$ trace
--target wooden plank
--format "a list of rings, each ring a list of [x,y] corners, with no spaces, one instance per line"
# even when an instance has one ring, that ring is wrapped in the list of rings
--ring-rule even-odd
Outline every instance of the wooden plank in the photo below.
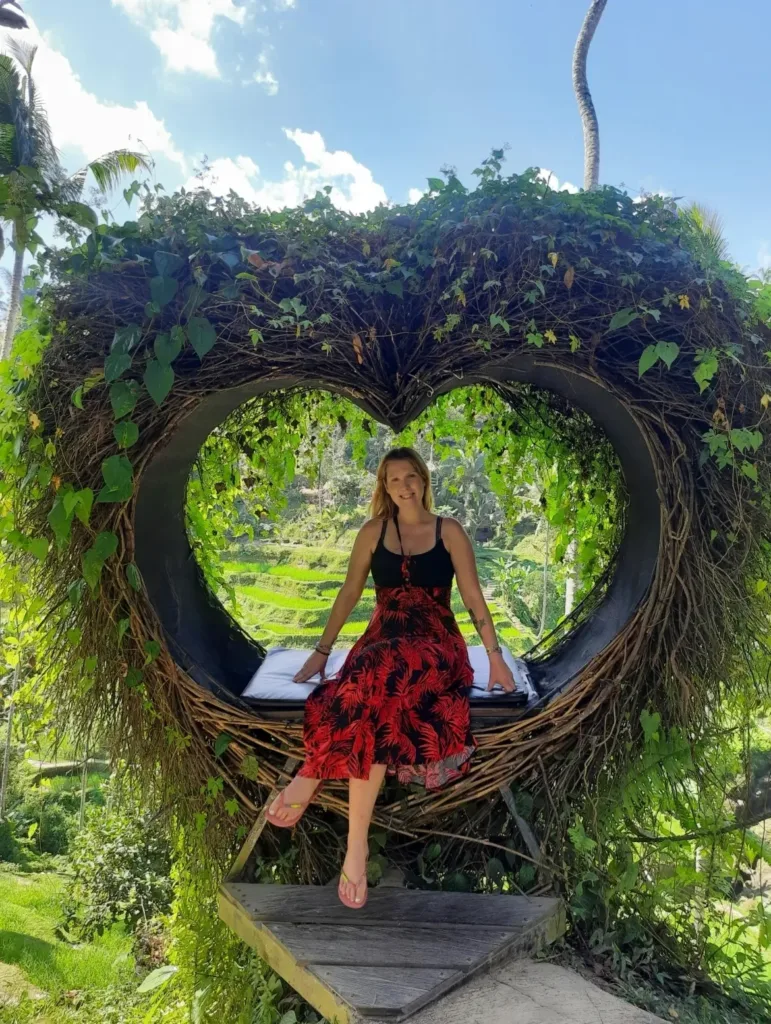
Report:
[[[219,916],[239,937],[256,951],[286,982],[308,1002],[331,1024],[354,1024],[354,1019],[350,1010],[315,974],[298,964],[294,956],[266,927],[255,921],[247,911],[231,898],[225,887],[221,885],[219,895]]]
[[[527,897],[510,895],[427,891],[376,887],[370,890],[368,901],[361,909],[353,910],[344,906],[338,898],[336,889],[329,886],[254,884],[227,882],[224,887],[234,901],[242,906],[259,922],[277,921],[299,923],[352,924],[352,915],[356,915],[356,922],[377,926],[408,924],[412,927],[433,928],[438,924],[448,923],[470,929],[481,928],[503,928],[513,930],[531,925],[535,921],[558,913],[560,901],[552,897]]]
[[[354,1007],[359,1014],[364,1017],[401,1018],[416,1011],[456,984],[463,980],[463,974],[455,971],[417,967],[383,967],[376,965],[361,965],[356,967],[334,966],[320,966],[311,968],[314,974],[342,1000]]]
[[[265,925],[290,950],[300,964],[349,966],[375,964],[392,967],[411,967],[417,964],[426,968],[467,970],[480,959],[492,954],[501,946],[515,943],[522,934],[521,930],[513,931],[497,928],[468,931],[456,925],[436,926],[430,930],[388,926],[300,924],[272,922]]]

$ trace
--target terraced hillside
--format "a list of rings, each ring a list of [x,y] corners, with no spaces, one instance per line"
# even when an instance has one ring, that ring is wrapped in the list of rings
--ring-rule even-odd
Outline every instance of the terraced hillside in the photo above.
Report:
[[[232,552],[224,568],[237,596],[236,615],[246,630],[268,647],[276,645],[310,648],[317,641],[327,619],[334,599],[344,579],[351,547],[309,546],[290,544],[261,544]],[[484,559],[479,560],[479,573],[499,638],[514,652],[524,651],[533,644],[533,632],[505,610],[492,595],[493,589],[485,571]],[[338,644],[351,645],[366,628],[373,611],[375,598],[373,582],[370,576],[361,597],[341,631]],[[452,603],[461,631],[469,644],[480,643],[479,639],[454,585]]]

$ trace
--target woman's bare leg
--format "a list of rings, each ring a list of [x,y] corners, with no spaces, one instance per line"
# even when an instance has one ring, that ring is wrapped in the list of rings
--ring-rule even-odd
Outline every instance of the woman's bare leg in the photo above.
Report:
[[[361,882],[358,887],[354,883],[360,880],[365,870],[368,851],[368,831],[377,797],[386,772],[386,764],[373,764],[370,769],[368,780],[349,778],[349,820],[347,853],[343,865],[343,870],[351,882],[344,883],[341,889],[350,900],[362,901],[365,889],[365,883]]]
[[[310,798],[318,785],[320,779],[295,775],[287,785],[272,802],[270,807],[271,813],[280,820],[292,819],[298,813],[298,809],[287,806],[294,802],[305,802]],[[283,802],[278,802],[283,792]]]

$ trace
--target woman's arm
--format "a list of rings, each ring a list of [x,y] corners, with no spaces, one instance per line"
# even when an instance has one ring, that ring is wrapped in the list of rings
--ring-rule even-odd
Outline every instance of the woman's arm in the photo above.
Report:
[[[382,524],[379,520],[369,520],[360,529],[355,539],[347,570],[346,578],[335,599],[322,635],[318,642],[320,646],[327,647],[332,645],[351,612],[361,597],[370,569],[373,549]]]
[[[443,540],[453,562],[459,593],[472,621],[488,653],[491,667],[488,690],[498,683],[508,692],[512,692],[516,687],[511,671],[503,659],[491,614],[484,598],[478,577],[474,552],[470,539],[460,522],[453,518],[445,518],[443,522]]]

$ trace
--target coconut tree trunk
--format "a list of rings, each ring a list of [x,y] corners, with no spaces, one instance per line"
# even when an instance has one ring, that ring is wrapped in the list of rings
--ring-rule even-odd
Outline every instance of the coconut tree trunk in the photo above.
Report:
[[[543,589],[540,626],[536,639],[540,640],[546,629],[548,600],[549,560],[550,526],[549,520],[545,518],[545,538],[543,568]]]
[[[576,578],[576,563],[577,543],[574,537],[568,544],[565,560],[568,568],[566,577],[565,598],[565,616],[567,617],[571,612],[575,604]]]
[[[8,779],[12,741],[15,696],[20,680],[21,664],[19,659],[14,671],[11,697],[8,709],[8,717],[2,768],[2,773],[0,779],[0,821],[5,819],[6,811],[8,784]]]
[[[589,190],[598,187],[600,150],[598,121],[588,84],[586,71],[588,51],[596,29],[608,0],[593,0],[582,25],[574,50],[572,74],[574,88],[582,121],[584,141],[584,189]]]
[[[0,359],[9,358],[16,329],[21,302],[21,295],[23,279],[24,247],[18,246],[15,252],[14,264],[6,324]],[[16,241],[16,232],[14,227],[13,237]]]

